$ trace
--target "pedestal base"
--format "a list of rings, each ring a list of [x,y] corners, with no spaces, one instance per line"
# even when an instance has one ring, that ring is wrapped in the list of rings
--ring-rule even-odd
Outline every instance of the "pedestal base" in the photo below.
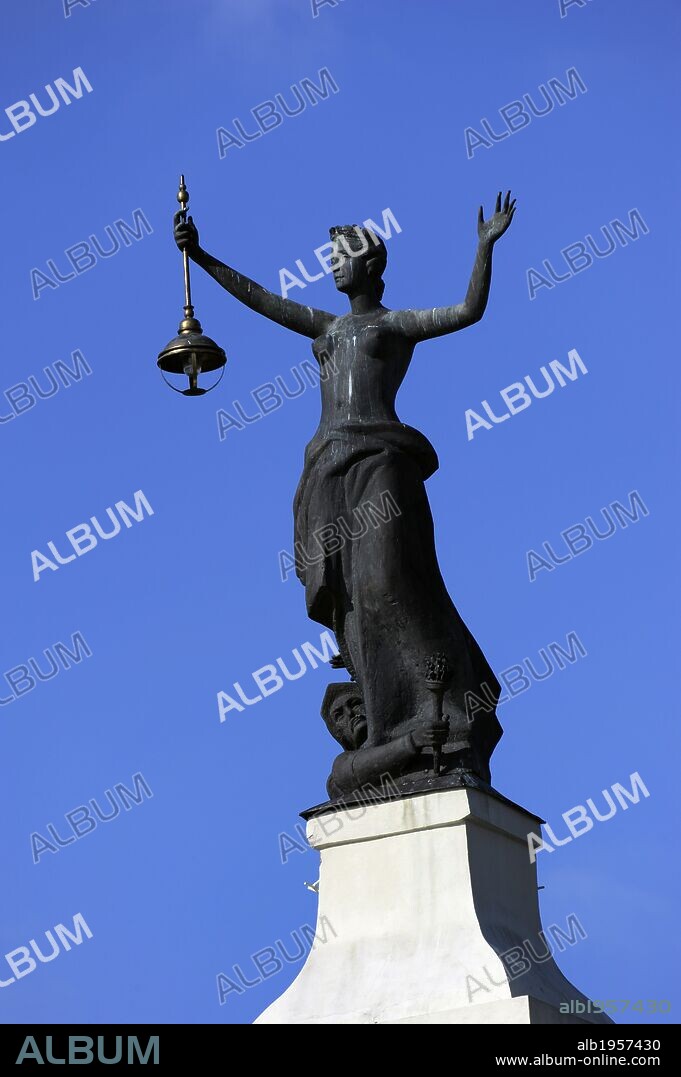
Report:
[[[606,1015],[588,1013],[588,1001],[562,974],[553,960],[554,938],[579,940],[579,922],[574,917],[560,927],[563,935],[542,932],[537,898],[536,865],[530,862],[526,834],[538,831],[538,819],[515,805],[476,789],[457,789],[317,815],[307,822],[308,841],[321,852],[317,940],[295,982],[255,1022],[261,1024],[399,1023],[488,1024],[613,1023]]]

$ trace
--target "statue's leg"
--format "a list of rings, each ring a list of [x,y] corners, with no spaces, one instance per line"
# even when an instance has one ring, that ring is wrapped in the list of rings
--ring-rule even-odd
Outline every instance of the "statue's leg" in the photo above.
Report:
[[[368,522],[365,530],[346,545],[341,554],[351,602],[345,617],[345,634],[364,696],[370,744],[382,744],[433,718],[433,697],[426,686],[424,671],[426,657],[434,653],[445,653],[454,676],[444,701],[452,720],[451,748],[463,751],[470,743],[474,769],[484,777],[488,772],[485,764],[500,733],[494,715],[483,712],[470,721],[465,706],[466,692],[482,693],[484,680],[494,696],[499,687],[477,644],[463,622],[447,593],[437,562],[431,513],[418,465],[405,454],[386,452],[359,460],[348,471],[345,482],[347,509],[360,507]]]
[[[351,599],[345,618],[345,632],[364,697],[370,744],[381,744],[392,739],[394,729],[416,713],[417,707],[412,670],[414,649],[409,640],[413,592],[423,584],[419,572],[414,573],[413,559],[408,554],[409,530],[412,526],[413,485],[422,486],[418,469],[411,459],[400,454],[384,452],[363,458],[350,467],[345,479],[346,511],[352,518],[356,537],[347,542],[342,552],[343,569]]]

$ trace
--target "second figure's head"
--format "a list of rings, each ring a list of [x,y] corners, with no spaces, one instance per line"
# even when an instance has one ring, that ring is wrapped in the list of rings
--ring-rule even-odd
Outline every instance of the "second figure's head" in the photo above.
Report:
[[[367,725],[361,693],[357,684],[351,681],[328,685],[322,702],[321,713],[330,733],[347,752],[357,750],[365,742],[367,735]]]

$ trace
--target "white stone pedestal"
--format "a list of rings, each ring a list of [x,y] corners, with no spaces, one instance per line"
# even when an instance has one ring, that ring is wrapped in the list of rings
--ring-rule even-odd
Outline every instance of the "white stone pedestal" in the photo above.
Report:
[[[296,980],[255,1022],[261,1024],[400,1023],[489,1024],[612,1023],[605,1015],[589,1014],[586,998],[565,979],[547,950],[557,949],[550,932],[541,935],[535,864],[529,860],[527,833],[538,833],[539,819],[520,808],[477,789],[452,789],[313,817],[307,824],[308,841],[321,852],[317,940]],[[573,1002],[585,1005],[581,1015],[560,1012],[560,1004]],[[558,925],[570,937],[571,929],[564,923]]]

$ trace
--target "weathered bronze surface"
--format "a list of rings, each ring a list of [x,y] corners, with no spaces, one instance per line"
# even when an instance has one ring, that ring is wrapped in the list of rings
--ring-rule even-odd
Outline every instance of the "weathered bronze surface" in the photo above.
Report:
[[[390,310],[381,303],[387,251],[379,237],[360,225],[332,228],[335,287],[350,298],[350,313],[340,316],[277,296],[204,251],[191,217],[175,216],[175,236],[178,246],[225,289],[256,312],[312,340],[312,349],[322,369],[320,424],[308,446],[294,504],[297,573],[305,588],[308,616],[335,632],[342,660],[358,687],[337,723],[326,719],[345,751],[334,766],[328,790],[332,798],[361,787],[366,774],[392,773],[403,792],[490,782],[489,759],[502,731],[494,711],[500,692],[498,681],[448,595],[436,558],[432,520],[424,482],[439,467],[436,452],[423,434],[399,421],[394,402],[418,343],[462,329],[482,319],[489,295],[493,246],[511,224],[516,207],[508,192],[487,221],[479,211],[477,252],[466,297],[460,304],[438,308]],[[469,706],[473,696],[488,703],[487,709]],[[358,699],[365,721],[353,720]],[[328,535],[321,554],[319,540]]]

